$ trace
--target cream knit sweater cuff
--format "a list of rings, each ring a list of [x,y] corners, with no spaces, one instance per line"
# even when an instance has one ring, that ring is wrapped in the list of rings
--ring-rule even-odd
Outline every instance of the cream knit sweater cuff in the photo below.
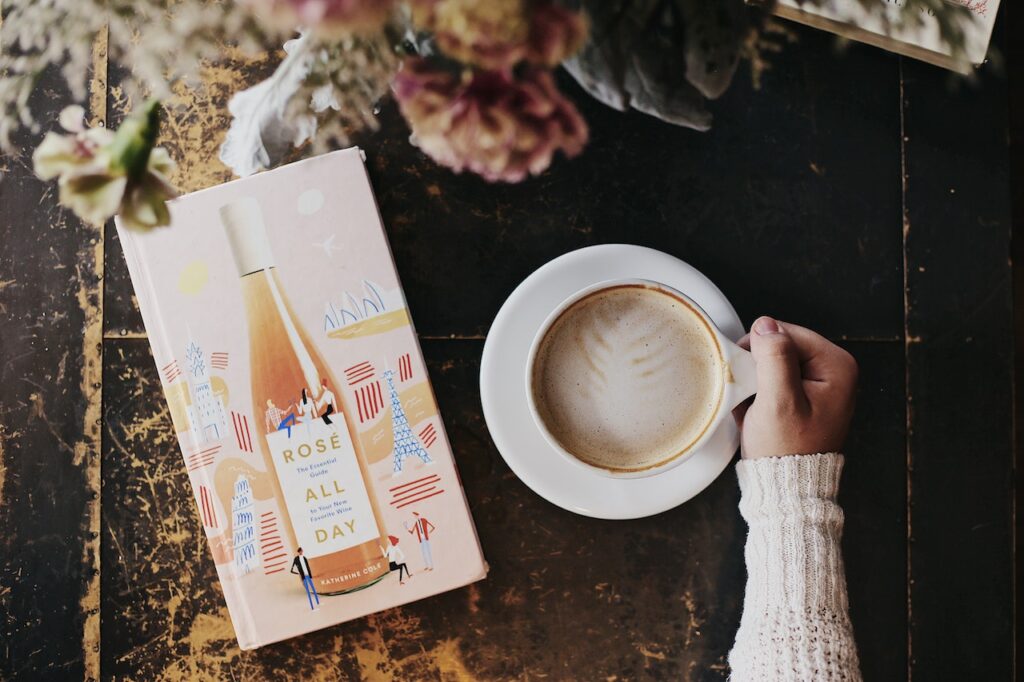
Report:
[[[844,516],[835,500],[844,459],[838,452],[740,461],[736,468],[741,491],[740,512],[749,525],[745,554],[748,575],[742,620],[729,659],[733,680],[860,680],[859,665],[848,615],[847,592],[840,545]]]

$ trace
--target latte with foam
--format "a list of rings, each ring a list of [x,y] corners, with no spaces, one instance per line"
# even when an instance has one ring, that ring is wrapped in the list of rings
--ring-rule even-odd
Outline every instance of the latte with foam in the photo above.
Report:
[[[573,303],[552,323],[538,345],[531,371],[533,402],[550,435],[567,451],[585,463],[614,472],[640,471],[661,465],[687,452],[704,434],[717,414],[724,391],[724,363],[719,345],[707,322],[686,302],[665,291],[636,283],[603,288]]]

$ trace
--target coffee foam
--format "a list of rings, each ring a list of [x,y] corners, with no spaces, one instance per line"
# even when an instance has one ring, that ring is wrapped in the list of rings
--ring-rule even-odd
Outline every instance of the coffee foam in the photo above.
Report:
[[[702,436],[717,412],[724,386],[724,365],[718,343],[704,319],[685,302],[664,291],[640,285],[622,285],[600,290],[574,303],[556,319],[540,342],[532,370],[532,389],[535,406],[547,429],[566,450],[588,464],[615,471],[637,471],[657,466],[685,452]]]

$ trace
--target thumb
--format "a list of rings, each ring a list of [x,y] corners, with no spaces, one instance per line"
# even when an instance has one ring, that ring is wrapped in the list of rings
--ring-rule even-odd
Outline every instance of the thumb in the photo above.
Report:
[[[750,336],[750,347],[756,366],[758,388],[757,401],[766,400],[777,405],[801,406],[807,401],[803,390],[800,363],[795,342],[780,323],[769,317],[761,317],[754,322]]]

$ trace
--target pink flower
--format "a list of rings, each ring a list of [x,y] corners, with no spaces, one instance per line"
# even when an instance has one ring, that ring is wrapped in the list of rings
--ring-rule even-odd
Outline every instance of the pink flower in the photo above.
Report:
[[[587,34],[587,21],[581,13],[571,11],[552,2],[539,3],[532,9],[530,39],[526,59],[531,62],[551,66],[555,66],[574,54],[582,46]]]
[[[586,143],[588,135],[586,123],[570,101],[560,95],[548,71],[534,68],[526,70],[516,79],[508,71],[465,71],[462,76],[435,67],[424,58],[409,58],[395,77],[394,90],[402,112],[412,128],[411,141],[437,162],[458,172],[468,170],[490,181],[519,182],[529,175],[536,175],[547,169],[559,149],[569,157],[579,154]]]
[[[576,51],[585,39],[587,28],[583,15],[566,9],[549,0],[412,0],[414,19],[423,27],[433,32],[439,48],[451,58],[488,69],[509,68],[522,61],[549,66],[555,66]]]
[[[334,34],[367,31],[379,28],[387,18],[395,4],[393,0],[240,0],[249,6],[263,21],[276,28],[294,29],[299,27],[308,28],[320,33]]]

